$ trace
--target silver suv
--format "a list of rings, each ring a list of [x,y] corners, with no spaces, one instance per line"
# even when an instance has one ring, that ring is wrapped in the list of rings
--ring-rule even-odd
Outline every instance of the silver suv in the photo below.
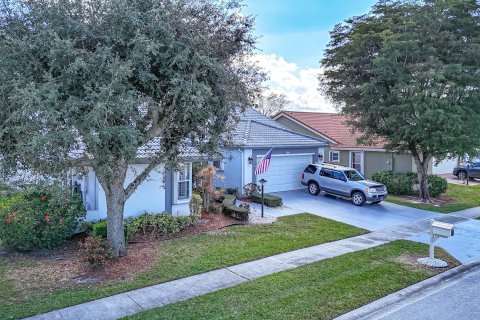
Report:
[[[379,203],[387,197],[387,190],[386,186],[380,183],[365,179],[356,169],[352,168],[321,163],[322,164],[312,164],[307,166],[301,176],[301,181],[302,185],[308,186],[308,190],[311,195],[318,195],[320,191],[331,194],[352,199],[353,204],[357,206],[361,206],[367,201],[374,203]]]

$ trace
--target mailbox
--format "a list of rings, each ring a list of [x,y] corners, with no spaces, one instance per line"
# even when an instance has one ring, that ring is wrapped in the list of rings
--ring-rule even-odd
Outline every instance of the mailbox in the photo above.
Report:
[[[433,221],[431,225],[431,230],[432,236],[447,238],[454,236],[454,225],[437,221]]]

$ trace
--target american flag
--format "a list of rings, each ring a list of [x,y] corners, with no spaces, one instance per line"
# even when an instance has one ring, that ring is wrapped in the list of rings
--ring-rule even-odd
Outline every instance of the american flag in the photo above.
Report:
[[[267,171],[268,171],[271,159],[271,156],[273,148],[271,148],[262,158],[260,161],[256,166],[255,171],[255,175],[258,175],[266,172]]]

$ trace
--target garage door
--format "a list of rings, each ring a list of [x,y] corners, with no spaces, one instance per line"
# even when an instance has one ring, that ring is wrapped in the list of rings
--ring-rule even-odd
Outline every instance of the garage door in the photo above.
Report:
[[[272,156],[269,170],[265,173],[257,176],[257,181],[263,178],[268,181],[265,186],[265,192],[269,193],[274,192],[293,190],[304,188],[300,182],[300,176],[306,166],[312,162],[312,154],[304,154],[300,155],[290,155],[286,156],[280,155],[274,155]],[[257,162],[261,160],[261,156],[257,158]]]

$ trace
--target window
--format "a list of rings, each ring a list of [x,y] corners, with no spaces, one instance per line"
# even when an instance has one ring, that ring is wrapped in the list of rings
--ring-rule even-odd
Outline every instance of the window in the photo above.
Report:
[[[332,178],[332,170],[327,169],[323,168],[320,172],[320,176],[323,176],[328,178]]]
[[[339,151],[330,151],[330,162],[340,162],[340,155]]]
[[[190,165],[184,165],[186,166],[182,166],[176,174],[177,200],[188,200],[190,197]]]
[[[335,179],[339,180],[346,181],[345,175],[342,172],[338,171],[333,171],[332,177]]]
[[[305,168],[304,172],[307,173],[314,174],[316,172],[317,168],[317,167],[313,165],[309,165]]]
[[[217,160],[212,162],[213,167],[214,167],[218,170],[224,170],[224,166],[222,161]]]
[[[358,181],[365,180],[364,178],[358,171],[354,170],[349,170],[344,172],[348,179],[352,181]]]

